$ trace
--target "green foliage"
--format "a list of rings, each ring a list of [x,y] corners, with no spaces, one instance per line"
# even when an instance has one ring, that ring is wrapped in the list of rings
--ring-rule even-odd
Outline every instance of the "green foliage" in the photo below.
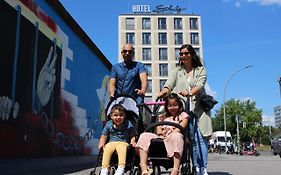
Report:
[[[246,141],[250,141],[254,138],[257,143],[270,144],[269,130],[269,126],[262,126],[262,110],[256,108],[255,102],[249,100],[245,101],[236,100],[232,99],[223,104],[219,109],[215,111],[215,116],[212,120],[213,126],[214,131],[224,130],[224,104],[225,106],[225,111],[227,131],[230,131],[232,135],[237,135],[237,121],[236,119],[238,115],[239,121],[238,123],[239,127],[240,143]]]

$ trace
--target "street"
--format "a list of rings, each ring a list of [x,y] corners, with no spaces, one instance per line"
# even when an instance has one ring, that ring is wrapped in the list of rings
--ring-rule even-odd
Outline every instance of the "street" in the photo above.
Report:
[[[227,154],[229,155],[214,153],[209,154],[208,171],[209,175],[276,175],[281,174],[281,158],[278,156],[274,156],[269,153],[271,152],[262,152],[260,156],[256,156],[242,155],[244,156],[237,155],[233,155]]]
[[[237,155],[212,153],[209,154],[208,171],[209,175],[276,175],[281,174],[281,158],[278,156],[274,156],[268,151],[266,152],[261,152],[261,156],[252,156],[246,155],[240,156],[239,154]],[[68,175],[89,175],[89,172],[93,169],[87,169],[85,170],[69,174],[65,174]]]

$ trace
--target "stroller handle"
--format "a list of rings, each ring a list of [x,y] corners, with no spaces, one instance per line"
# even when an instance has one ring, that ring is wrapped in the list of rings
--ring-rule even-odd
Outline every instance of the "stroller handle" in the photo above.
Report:
[[[164,105],[165,103],[165,101],[157,101],[159,102],[156,101],[154,102],[145,102],[146,105]]]

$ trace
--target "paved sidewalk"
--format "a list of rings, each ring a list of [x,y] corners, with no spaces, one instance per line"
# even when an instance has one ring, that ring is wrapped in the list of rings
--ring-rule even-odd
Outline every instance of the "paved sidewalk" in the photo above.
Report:
[[[31,158],[25,159],[27,158],[17,159],[0,159],[0,174],[3,175],[14,175],[18,174],[23,175],[59,175],[66,174],[83,170],[88,169],[94,167],[94,163],[96,159],[96,156],[79,156],[73,157],[66,156],[64,157],[40,158]]]

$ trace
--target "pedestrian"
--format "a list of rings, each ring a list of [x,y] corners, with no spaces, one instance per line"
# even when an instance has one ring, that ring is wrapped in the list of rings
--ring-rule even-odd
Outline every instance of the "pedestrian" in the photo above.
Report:
[[[148,152],[150,144],[151,139],[159,138],[163,140],[167,152],[167,156],[173,158],[173,166],[172,170],[171,175],[178,175],[181,161],[182,151],[183,153],[184,140],[183,136],[178,128],[168,125],[158,126],[156,130],[156,134],[148,132],[145,132],[141,134],[138,140],[136,147],[139,151],[140,159],[141,175],[148,175],[152,172],[147,167]],[[165,102],[165,117],[164,121],[174,122],[179,124],[185,129],[188,123],[188,114],[184,110],[183,105],[179,96],[175,93],[171,93],[167,98]]]
[[[210,111],[204,111],[200,103],[201,97],[206,94],[204,87],[207,79],[206,69],[202,62],[202,60],[197,54],[192,46],[188,44],[181,45],[180,52],[179,51],[180,56],[179,65],[169,73],[168,79],[165,84],[158,96],[161,97],[165,96],[167,93],[174,92],[179,94],[185,99],[186,103],[185,107],[187,111],[191,111],[196,115],[190,115],[189,124],[189,128],[190,138],[193,148],[193,157],[192,155],[193,170],[197,175],[201,173],[203,175],[208,175],[207,171],[208,149],[208,139],[212,133],[212,126],[210,114]]]
[[[115,104],[111,109],[111,111],[110,116],[111,120],[107,122],[102,132],[102,134],[99,140],[98,147],[98,149],[103,149],[102,168],[100,175],[108,175],[110,161],[113,153],[116,151],[118,156],[118,167],[114,175],[123,175],[125,170],[127,151],[127,147],[128,147],[130,143],[134,148],[136,144],[136,137],[135,139],[136,132],[131,122],[127,120],[125,120],[126,114],[125,112],[126,110],[123,106],[119,104]]]
[[[140,104],[144,102],[144,96],[147,89],[147,71],[143,63],[136,61],[132,60],[134,59],[134,49],[133,45],[129,44],[124,44],[122,48],[121,54],[122,54],[124,61],[116,64],[112,67],[110,79],[109,84],[109,92],[110,98],[114,97],[115,95],[122,94],[127,94],[131,96],[136,100],[138,104]]]

